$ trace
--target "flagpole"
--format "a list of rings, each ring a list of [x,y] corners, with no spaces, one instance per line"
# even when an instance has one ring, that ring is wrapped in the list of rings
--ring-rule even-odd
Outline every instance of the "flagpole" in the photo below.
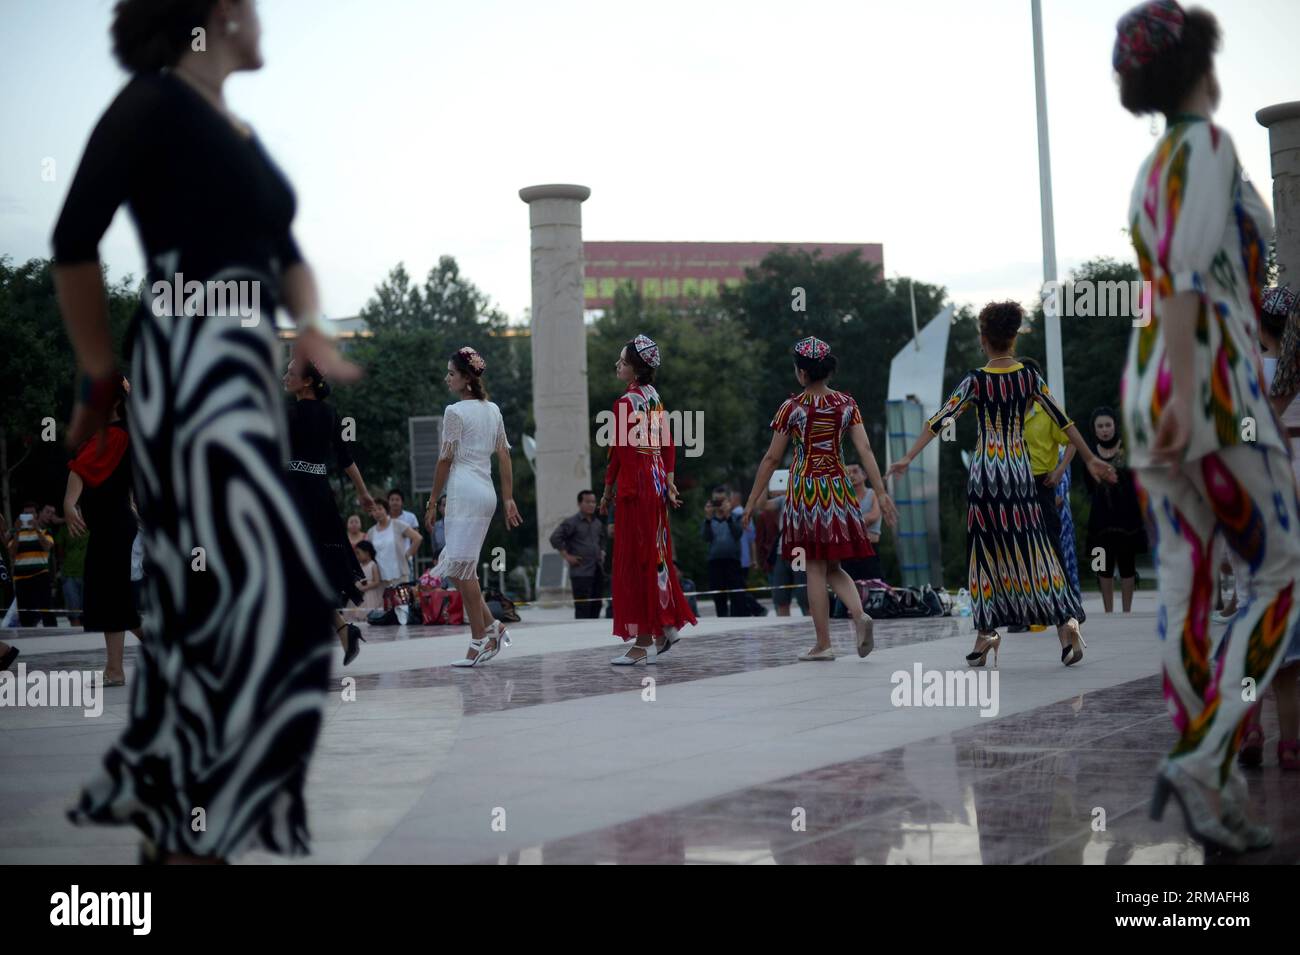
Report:
[[[1031,0],[1031,10],[1034,56],[1041,214],[1043,270],[1043,284],[1057,282],[1057,268],[1055,248],[1048,122],[1046,108],[1044,53],[1040,0]],[[1064,406],[1065,398],[1060,320],[1054,309],[1045,309],[1045,337],[1048,383],[1057,401]]]

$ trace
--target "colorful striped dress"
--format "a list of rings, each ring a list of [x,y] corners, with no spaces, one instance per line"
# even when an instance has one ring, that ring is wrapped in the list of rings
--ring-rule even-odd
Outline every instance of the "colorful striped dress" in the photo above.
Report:
[[[788,434],[794,447],[787,498],[781,516],[782,559],[793,560],[798,547],[806,560],[835,560],[872,557],[874,553],[853,486],[844,466],[840,446],[846,431],[863,422],[855,400],[846,393],[831,391],[825,394],[804,393],[790,397],[780,406],[769,425],[772,430]]]
[[[1006,368],[985,368],[969,371],[939,411],[927,423],[932,433],[941,434],[947,422],[973,406],[978,414],[978,438],[971,462],[967,490],[968,503],[967,584],[972,600],[974,626],[985,633],[1003,626],[1060,625],[1083,615],[1079,600],[1066,578],[1041,514],[1028,449],[1022,436],[1024,418],[1031,402],[1036,401],[1063,431],[1072,423],[1051,395],[1044,379],[1018,362]]]

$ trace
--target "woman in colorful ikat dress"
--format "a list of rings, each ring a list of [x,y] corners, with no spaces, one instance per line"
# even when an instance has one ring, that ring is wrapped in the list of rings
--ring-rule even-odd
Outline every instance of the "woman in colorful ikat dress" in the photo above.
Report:
[[[856,403],[850,395],[830,389],[826,383],[838,363],[828,344],[812,336],[794,345],[795,374],[804,391],[784,401],[768,426],[775,432],[759,469],[741,521],[745,528],[764,495],[773,472],[782,463],[787,443],[793,440],[794,450],[786,502],[781,515],[782,559],[791,561],[801,556],[806,562],[808,594],[817,639],[813,649],[799,656],[800,661],[834,660],[830,642],[828,584],[848,609],[854,622],[858,655],[864,658],[873,648],[872,618],[864,611],[854,580],[840,567],[840,560],[868,558],[875,553],[839,449],[846,434],[852,441],[889,526],[896,528],[897,510],[885,488]]]
[[[1272,218],[1253,186],[1243,176],[1231,138],[1209,121],[1221,94],[1212,61],[1221,34],[1212,14],[1164,0],[1136,7],[1119,21],[1113,56],[1122,105],[1134,114],[1163,113],[1167,129],[1139,170],[1129,204],[1130,233],[1143,277],[1154,291],[1149,324],[1133,332],[1124,376],[1122,413],[1130,456],[1156,552],[1161,604],[1157,631],[1163,643],[1164,697],[1181,738],[1159,770],[1152,815],[1158,819],[1170,794],[1178,798],[1189,833],[1209,847],[1238,852],[1271,844],[1271,833],[1245,816],[1246,784],[1234,767],[1249,703],[1239,691],[1248,678],[1260,697],[1275,675],[1299,616],[1295,581],[1300,563],[1300,510],[1287,453],[1286,436],[1267,401],[1258,346],[1259,311]],[[1220,534],[1249,570],[1248,599],[1233,617],[1216,653],[1209,630],[1215,533]]]
[[[902,474],[930,441],[969,407],[977,410],[978,438],[969,472],[967,565],[974,624],[978,633],[975,649],[965,658],[971,666],[983,666],[991,649],[996,665],[1002,626],[1056,625],[1066,667],[1081,661],[1084,645],[1077,621],[1083,610],[1065,575],[1041,512],[1028,449],[1022,438],[1024,416],[1034,401],[1069,438],[1091,475],[1114,483],[1115,470],[1094,455],[1080,433],[1051,395],[1043,378],[1015,359],[1014,344],[1025,313],[1015,301],[988,304],[979,315],[980,343],[989,359],[985,367],[968,372],[907,454],[891,466],[889,475]]]

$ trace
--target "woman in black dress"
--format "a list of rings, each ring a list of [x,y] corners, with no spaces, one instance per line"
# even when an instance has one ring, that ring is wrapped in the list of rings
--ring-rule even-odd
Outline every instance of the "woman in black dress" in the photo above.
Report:
[[[1095,568],[1096,557],[1101,557],[1104,565],[1096,571],[1106,614],[1114,611],[1114,577],[1117,568],[1120,577],[1123,613],[1131,612],[1136,580],[1135,557],[1148,551],[1148,544],[1132,471],[1126,465],[1126,456],[1117,424],[1118,417],[1112,409],[1102,406],[1093,411],[1087,433],[1088,444],[1095,455],[1116,469],[1118,483],[1112,485],[1099,482],[1085,470],[1084,477],[1091,501],[1087,532],[1087,561]]]
[[[131,552],[138,525],[131,504],[131,469],[128,432],[123,418],[129,386],[124,378],[103,441],[93,437],[84,442],[69,466],[70,471],[64,502],[64,514],[70,534],[80,537],[93,529],[86,547],[82,623],[85,631],[103,631],[106,645],[105,686],[122,686],[126,683],[123,662],[125,633],[128,629],[140,637],[140,618],[131,586]]]
[[[253,0],[118,0],[112,30],[115,54],[133,75],[104,114],[90,138],[53,236],[55,288],[82,376],[68,440],[73,447],[105,428],[118,383],[97,246],[119,206],[127,204],[146,256],[146,296],[127,336],[133,386],[128,404],[136,501],[143,521],[151,606],[139,657],[129,724],[70,814],[76,823],[133,824],[145,835],[144,857],[172,863],[219,863],[249,847],[296,856],[308,850],[304,783],[329,684],[333,593],[288,485],[285,412],[277,380],[274,310],[282,305],[299,323],[298,352],[337,381],[357,376],[320,331],[316,284],[291,234],[294,192],[254,135],[228,112],[221,90],[229,73],[261,67],[259,25]],[[205,809],[205,827],[193,826],[195,806]],[[202,28],[204,50],[190,46]]]
[[[302,512],[308,533],[315,544],[323,569],[337,595],[340,607],[349,602],[359,606],[365,599],[357,583],[365,578],[336,505],[328,478],[327,460],[332,449],[337,465],[351,479],[361,506],[369,510],[374,504],[357,466],[351,458],[335,412],[324,400],[330,393],[330,388],[316,366],[296,357],[289,365],[283,379],[284,389],[297,399],[288,410],[288,427],[291,451],[288,471],[291,491]],[[354,660],[364,639],[358,627],[349,623],[335,610],[334,627],[343,646],[345,667]]]

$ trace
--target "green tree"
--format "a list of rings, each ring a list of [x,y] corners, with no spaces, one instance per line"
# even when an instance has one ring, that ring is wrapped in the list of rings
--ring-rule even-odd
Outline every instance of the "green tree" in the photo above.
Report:
[[[4,383],[3,401],[0,405],[0,434],[9,473],[9,500],[1,502],[8,519],[28,496],[61,507],[66,480],[68,455],[63,444],[73,405],[76,376],[76,359],[64,328],[53,285],[52,262],[37,257],[17,266],[6,256],[0,256],[0,378]],[[130,373],[121,351],[128,325],[140,301],[136,282],[129,276],[114,284],[105,277],[111,337],[121,368]],[[57,429],[55,441],[45,441],[45,420],[53,419]]]
[[[757,355],[748,346],[744,327],[709,299],[670,304],[647,299],[630,286],[617,290],[613,305],[594,321],[588,339],[589,398],[592,417],[593,481],[596,488],[603,482],[608,450],[597,443],[597,414],[610,409],[626,387],[614,374],[614,364],[626,343],[642,332],[658,343],[663,359],[654,383],[668,411],[690,415],[703,426],[697,429],[698,457],[680,445],[676,450],[675,480],[684,504],[670,515],[676,560],[702,585],[705,572],[705,550],[700,531],[705,497],[716,484],[727,483],[747,494],[762,449],[755,438],[767,422],[768,411],[754,404],[753,386],[762,376]]]
[[[506,547],[510,565],[531,562],[523,551],[536,537],[532,474],[522,455],[521,436],[531,424],[531,363],[527,338],[510,335],[506,317],[475,284],[462,275],[454,257],[442,256],[420,286],[413,283],[403,264],[393,268],[360,313],[372,334],[351,344],[348,357],[364,367],[367,375],[358,383],[339,388],[334,401],[339,417],[354,417],[357,427],[354,458],[368,482],[381,491],[397,485],[405,490],[409,507],[421,516],[428,500],[414,496],[410,487],[408,417],[440,414],[455,399],[443,383],[450,354],[466,344],[475,348],[487,362],[485,380],[490,399],[499,404],[514,451],[512,458],[516,501],[525,520],[523,527],[507,533],[502,519],[493,520],[485,545],[485,559],[495,545]],[[347,512],[355,508],[350,492],[339,492]]]
[[[912,339],[911,279],[882,279],[879,267],[854,253],[828,258],[802,250],[777,249],[747,273],[745,283],[723,292],[721,305],[744,328],[744,349],[758,357],[763,371],[750,388],[753,403],[763,410],[736,423],[751,458],[745,473],[751,481],[760,455],[770,439],[767,422],[783,400],[800,389],[793,370],[792,344],[811,334],[830,343],[839,363],[831,386],[854,395],[881,471],[886,465],[886,401],[891,360]],[[965,517],[965,475],[958,447],[970,447],[974,439],[974,422],[959,425],[960,441],[942,451],[940,481],[942,550],[945,582],[964,581]],[[952,388],[968,368],[979,365],[977,339],[969,311],[956,315],[949,339],[945,387]],[[915,281],[914,290],[918,323],[926,323],[948,303],[944,288]],[[885,530],[880,549],[885,574],[896,581],[900,576],[894,536]],[[848,447],[849,461],[857,455]]]

